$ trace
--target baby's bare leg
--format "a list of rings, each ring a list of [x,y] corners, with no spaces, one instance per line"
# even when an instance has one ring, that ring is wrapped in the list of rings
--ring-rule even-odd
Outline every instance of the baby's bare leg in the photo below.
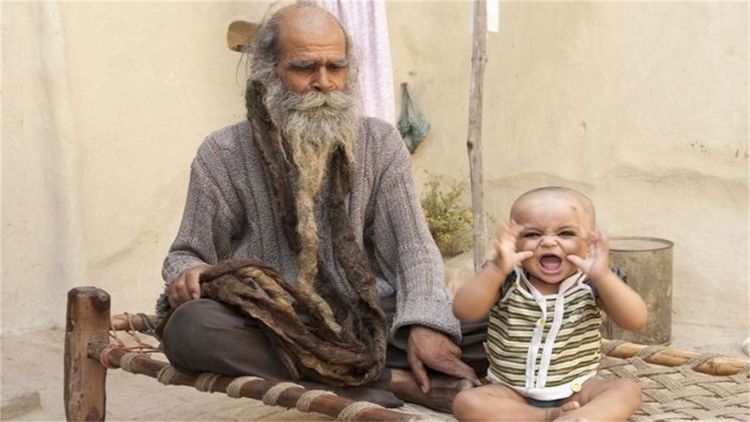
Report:
[[[599,378],[592,378],[583,384],[581,391],[570,398],[579,402],[582,407],[563,413],[556,421],[625,421],[639,409],[642,403],[641,390],[637,383],[627,379],[604,380]]]
[[[548,413],[552,414],[559,409],[551,409],[537,408],[527,404],[525,398],[507,386],[496,384],[490,384],[462,391],[456,397],[453,403],[453,412],[457,419],[461,421],[546,421]]]

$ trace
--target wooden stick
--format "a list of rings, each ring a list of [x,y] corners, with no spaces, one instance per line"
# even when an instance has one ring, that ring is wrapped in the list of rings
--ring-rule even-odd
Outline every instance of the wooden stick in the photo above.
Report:
[[[473,245],[474,271],[478,270],[485,258],[485,237],[486,227],[483,202],[483,185],[482,144],[481,140],[482,128],[483,80],[485,65],[487,61],[486,52],[486,0],[474,0],[473,43],[471,63],[472,71],[470,85],[469,112],[469,124],[467,146],[470,168],[470,179],[472,198],[473,226]]]
[[[735,358],[728,356],[719,356],[708,360],[694,367],[695,371],[711,375],[734,375],[750,365],[750,360]],[[644,358],[646,362],[659,365],[672,367],[682,365],[695,357],[700,355],[700,353],[681,350],[664,347],[664,349]],[[625,342],[621,344],[610,351],[607,355],[617,358],[626,359],[636,356],[642,350],[649,346]],[[605,345],[613,340],[604,340]]]
[[[418,419],[419,415],[409,414],[378,407],[364,408],[355,416],[355,420],[370,421],[409,421]],[[336,395],[321,395],[313,400],[310,406],[310,411],[322,413],[330,416],[337,417],[341,411],[355,401]],[[169,365],[167,363],[152,359],[143,353],[130,359],[127,369],[131,372],[157,378],[161,370]],[[240,390],[241,396],[258,400],[262,400],[269,389],[279,384],[278,383],[264,380],[253,380],[245,383]],[[288,387],[278,398],[276,404],[288,408],[295,408],[300,396],[308,390],[304,388]],[[198,375],[175,372],[168,382],[172,385],[195,386]],[[121,348],[115,348],[108,351],[106,359],[111,366],[120,367],[122,358],[129,352]],[[211,387],[211,392],[221,392],[226,393],[228,385],[235,379],[231,377],[217,376]],[[91,343],[88,349],[89,358],[98,360],[108,345],[101,343]]]
[[[105,417],[106,401],[106,369],[99,362],[88,358],[88,345],[93,342],[108,342],[110,311],[110,297],[105,291],[92,287],[73,288],[68,292],[64,360],[64,402],[67,421],[103,421]]]

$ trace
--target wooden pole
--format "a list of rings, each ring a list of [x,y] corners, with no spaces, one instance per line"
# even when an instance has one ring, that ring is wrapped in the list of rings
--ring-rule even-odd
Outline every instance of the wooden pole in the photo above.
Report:
[[[473,226],[474,267],[477,271],[485,258],[485,242],[486,226],[483,202],[483,179],[481,135],[482,127],[483,83],[484,68],[487,60],[486,55],[486,0],[475,0],[474,5],[472,64],[472,72],[470,86],[469,113],[469,129],[467,143],[467,147],[469,159],[472,200]]]
[[[67,421],[103,421],[105,417],[106,393],[105,389],[106,377],[106,369],[96,360],[88,359],[88,343],[108,343],[110,316],[110,296],[102,290],[92,287],[73,288],[68,292],[64,360],[64,404]]]

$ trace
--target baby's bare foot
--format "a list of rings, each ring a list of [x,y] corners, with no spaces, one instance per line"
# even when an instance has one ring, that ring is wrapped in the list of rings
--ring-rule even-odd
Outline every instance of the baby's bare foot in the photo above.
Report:
[[[583,417],[570,417],[570,418],[563,415],[561,418],[555,419],[555,422],[589,422],[589,420]]]
[[[559,407],[548,409],[546,421],[565,421],[588,422],[584,419],[580,418],[566,418],[565,416],[568,412],[581,408],[579,401],[572,401],[566,403]]]

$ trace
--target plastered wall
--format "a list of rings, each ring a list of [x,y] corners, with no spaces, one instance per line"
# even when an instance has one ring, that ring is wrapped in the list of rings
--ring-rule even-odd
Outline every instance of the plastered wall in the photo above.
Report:
[[[600,225],[610,234],[662,237],[674,241],[674,321],[709,325],[748,327],[748,6],[741,2],[551,2],[501,3],[500,32],[489,35],[484,90],[483,147],[486,209],[505,220],[509,203],[520,191],[543,184],[567,184],[583,190],[597,203]],[[3,2],[2,11],[2,332],[64,324],[66,292],[73,286],[96,285],[111,293],[114,312],[150,311],[161,288],[160,264],[179,225],[191,160],[202,138],[213,130],[244,118],[242,71],[239,55],[226,49],[225,30],[232,19],[260,20],[268,2],[235,2]],[[469,2],[400,2],[387,3],[397,99],[399,83],[408,81],[412,94],[432,124],[432,131],[413,156],[414,170],[420,184],[437,174],[468,182],[466,143],[471,47]]]
[[[612,236],[652,236],[673,241],[673,322],[748,328],[748,56],[748,4],[741,2],[500,2],[500,31],[487,37],[482,147],[486,210],[500,220],[507,219],[510,204],[522,191],[545,184],[562,184],[583,190],[596,202],[600,228]],[[415,154],[415,174],[423,181],[438,173],[468,183],[468,154],[466,150],[470,64],[472,47],[469,26],[471,6],[463,2],[397,2],[389,8],[396,83],[406,81],[432,123],[432,132]]]

